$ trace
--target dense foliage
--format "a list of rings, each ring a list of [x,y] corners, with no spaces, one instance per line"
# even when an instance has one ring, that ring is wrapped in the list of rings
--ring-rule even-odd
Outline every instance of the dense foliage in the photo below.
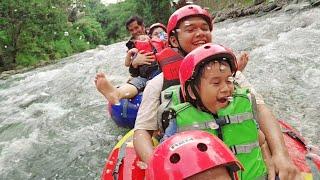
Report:
[[[44,62],[50,62],[90,48],[95,48],[98,44],[103,44],[107,45],[127,39],[129,35],[126,30],[125,23],[128,18],[133,15],[140,15],[144,19],[147,26],[153,23],[158,22],[166,23],[170,15],[173,11],[170,6],[170,2],[178,2],[183,5],[187,2],[183,0],[128,0],[107,6],[101,4],[99,0],[14,0],[0,0],[0,72],[11,69],[23,66],[30,66]],[[252,3],[252,0],[193,0],[198,4],[211,8],[211,11],[216,11],[231,6]]]
[[[11,69],[22,66],[29,66],[37,64],[41,61],[50,62],[90,48],[93,48],[100,44],[109,44],[123,40],[129,36],[124,25],[126,20],[132,15],[137,14],[143,17],[147,25],[149,25],[154,22],[161,22],[165,23],[171,13],[169,0],[127,0],[120,3],[107,6],[102,5],[99,0],[31,0],[27,1],[23,0],[1,0],[0,5],[0,71]]]

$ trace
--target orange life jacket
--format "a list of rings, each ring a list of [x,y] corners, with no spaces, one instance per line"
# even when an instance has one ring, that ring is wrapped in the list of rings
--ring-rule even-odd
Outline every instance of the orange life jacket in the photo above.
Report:
[[[135,46],[139,51],[143,50],[146,52],[153,52],[154,54],[161,51],[165,48],[165,46],[164,42],[159,39],[152,39],[150,40],[145,41],[137,40],[135,42]],[[159,68],[158,64],[155,60],[155,62],[152,62],[151,65],[142,65],[138,67],[138,75],[145,78],[149,79],[153,77],[150,76],[153,76],[155,71],[157,71]]]
[[[184,57],[182,56],[172,48],[166,48],[161,51],[161,52],[156,54],[156,58],[162,72],[163,72],[164,80],[163,89],[165,89],[173,85],[178,85],[179,83],[179,68],[182,61]]]

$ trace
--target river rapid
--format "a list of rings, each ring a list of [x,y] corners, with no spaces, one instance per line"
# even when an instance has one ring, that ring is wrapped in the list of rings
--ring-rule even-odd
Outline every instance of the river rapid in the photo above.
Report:
[[[126,53],[125,43],[121,42],[108,46],[102,46],[64,59],[56,64],[37,69],[21,74],[12,75],[8,79],[0,81],[0,179],[99,179],[107,155],[118,140],[127,130],[117,127],[111,120],[106,110],[106,101],[96,90],[93,82],[96,72],[105,72],[113,84],[119,85],[125,82],[128,77],[128,71],[124,66],[124,60]],[[215,42],[233,48],[235,52],[248,51],[250,55],[250,60],[244,73],[259,93],[261,93],[277,117],[285,120],[299,130],[310,143],[319,146],[320,102],[320,8],[304,8],[302,4],[281,11],[224,21],[215,25],[213,33]]]

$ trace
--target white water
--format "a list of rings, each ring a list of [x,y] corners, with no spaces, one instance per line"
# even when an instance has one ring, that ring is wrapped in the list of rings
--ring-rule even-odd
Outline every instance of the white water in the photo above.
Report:
[[[128,75],[127,69],[123,65],[125,54],[124,42],[105,46],[66,58],[60,63],[13,76],[6,80],[0,80],[0,179],[99,179],[107,155],[118,140],[118,136],[124,134],[125,130],[116,127],[105,110],[106,103],[102,97],[95,89],[93,81],[95,73],[99,71],[105,71],[114,84],[121,84],[127,79]],[[214,36],[214,41],[231,47],[238,51],[245,50],[250,52],[250,61],[246,69],[245,74],[250,81],[265,98],[266,103],[271,106],[277,117],[283,118],[299,130],[311,142],[319,146],[320,104],[320,67],[320,8],[315,8],[299,11],[277,12],[259,17],[247,17],[236,20],[229,20],[215,25]]]

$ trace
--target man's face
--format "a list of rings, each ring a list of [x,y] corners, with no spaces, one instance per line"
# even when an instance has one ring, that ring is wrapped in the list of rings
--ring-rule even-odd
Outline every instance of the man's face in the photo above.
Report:
[[[204,44],[208,43],[212,41],[212,35],[210,30],[210,26],[208,24],[203,18],[199,17],[190,17],[181,22],[177,30],[176,29],[178,36],[178,40],[173,36],[169,37],[175,39],[174,42],[172,40],[171,43],[174,47],[179,47],[179,44],[182,49],[183,49],[188,53],[192,51],[194,49]]]
[[[128,30],[132,37],[135,39],[140,35],[145,35],[145,29],[143,25],[138,25],[137,21],[134,21],[128,25]]]

